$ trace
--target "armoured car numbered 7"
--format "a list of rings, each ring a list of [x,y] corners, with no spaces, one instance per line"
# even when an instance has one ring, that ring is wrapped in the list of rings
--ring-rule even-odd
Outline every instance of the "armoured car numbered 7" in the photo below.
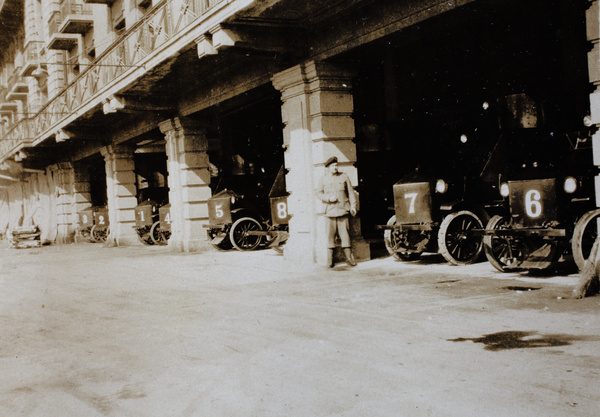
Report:
[[[489,217],[489,184],[485,184],[480,175],[499,134],[494,110],[487,101],[472,102],[454,110],[456,114],[452,126],[444,121],[442,126],[432,127],[434,123],[424,123],[432,130],[416,129],[417,133],[426,137],[429,145],[422,149],[417,168],[393,185],[394,214],[386,224],[377,227],[384,230],[384,240],[387,250],[395,259],[405,261],[417,259],[425,252],[439,253],[450,263],[456,265],[470,264],[479,260],[483,251],[482,233],[473,233],[483,229]]]

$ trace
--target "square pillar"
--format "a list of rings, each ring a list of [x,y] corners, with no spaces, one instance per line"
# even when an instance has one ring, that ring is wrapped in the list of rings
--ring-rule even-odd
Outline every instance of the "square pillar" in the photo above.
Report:
[[[340,170],[348,175],[354,187],[358,186],[358,173],[354,164],[356,160],[356,147],[354,141],[354,121],[351,115],[354,109],[351,80],[354,71],[339,66],[320,62],[310,61],[274,75],[272,79],[273,85],[282,93],[282,118],[284,125],[285,166],[288,171],[286,178],[287,189],[290,194],[288,204],[290,215],[290,237],[284,248],[285,259],[291,261],[325,264],[327,252],[325,233],[324,206],[315,196],[315,188],[319,177],[325,173],[324,164],[330,156],[338,156]],[[370,259],[370,251],[368,243],[363,239],[358,218],[351,218],[351,234],[353,251],[357,259]]]
[[[133,150],[122,147],[116,147],[111,145],[102,149],[101,152],[105,160],[106,169],[108,206],[110,228],[110,232],[106,242],[106,246],[142,245],[137,236],[137,233],[134,228],[135,224],[135,208],[137,204],[136,191],[136,178],[134,169]]]
[[[600,90],[598,87],[600,84],[600,7],[598,1],[593,1],[586,12],[586,24],[587,40],[592,43],[592,47],[588,54],[588,70],[590,81],[596,88],[594,92],[590,95],[590,123],[600,127]],[[596,132],[593,136],[593,155],[594,165],[600,166],[600,133]],[[600,176],[596,176],[595,181],[595,186],[596,206],[600,208]]]
[[[160,130],[165,134],[169,188],[169,201],[171,205],[171,213],[172,221],[169,245],[177,251],[188,252],[200,252],[211,248],[207,235],[207,229],[202,226],[208,223],[208,200],[211,196],[208,148],[208,140],[206,136],[206,128],[203,123],[189,118],[178,117],[159,124]]]
[[[56,191],[57,237],[56,239],[58,244],[72,243],[74,239],[76,227],[76,222],[74,210],[74,188],[75,176],[73,167],[71,163],[59,163],[56,167],[54,174],[56,183]]]
[[[91,207],[90,178],[89,173],[81,166],[75,166],[73,190],[74,192],[74,217],[76,225],[76,238],[83,238],[80,233],[81,227],[79,216],[79,213],[84,210]]]

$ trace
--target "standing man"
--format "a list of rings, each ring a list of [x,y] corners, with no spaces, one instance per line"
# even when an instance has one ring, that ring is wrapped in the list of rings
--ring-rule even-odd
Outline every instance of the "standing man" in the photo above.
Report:
[[[356,216],[356,197],[350,181],[347,175],[338,171],[338,160],[335,156],[328,159],[325,164],[326,172],[319,180],[316,195],[325,205],[325,210],[324,214],[326,223],[327,241],[328,254],[327,255],[327,267],[331,269],[334,265],[333,254],[335,246],[335,237],[336,233],[339,235],[346,261],[351,266],[357,266],[352,253],[349,230],[349,214]]]

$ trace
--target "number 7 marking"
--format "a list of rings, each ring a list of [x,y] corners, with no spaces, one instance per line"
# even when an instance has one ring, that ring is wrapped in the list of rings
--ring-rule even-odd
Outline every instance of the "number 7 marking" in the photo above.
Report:
[[[414,214],[415,212],[415,202],[416,198],[418,195],[418,193],[408,193],[404,195],[405,200],[406,199],[411,199],[409,209],[409,214]]]

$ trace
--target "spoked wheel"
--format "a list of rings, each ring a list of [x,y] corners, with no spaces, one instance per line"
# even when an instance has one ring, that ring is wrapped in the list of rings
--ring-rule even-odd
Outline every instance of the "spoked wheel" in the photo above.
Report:
[[[93,242],[98,242],[102,243],[106,242],[108,236],[110,231],[110,228],[98,228],[95,224],[90,231],[91,238]]]
[[[261,244],[262,236],[250,234],[250,232],[263,230],[261,224],[256,219],[249,217],[243,217],[234,222],[231,228],[229,236],[231,242],[236,249],[243,251],[254,250]]]
[[[422,233],[419,231],[404,231],[397,229],[386,229],[384,232],[384,243],[389,254],[395,259],[399,261],[409,261],[418,259],[420,256],[422,251],[417,251],[413,249],[417,246],[415,244],[423,241]],[[394,215],[388,220],[387,225],[396,225],[396,216]]]
[[[591,253],[592,247],[598,235],[598,225],[597,221],[600,217],[600,209],[585,213],[576,223],[571,243],[573,258],[579,270],[582,270],[586,261]]]
[[[486,235],[483,239],[484,249],[486,257],[491,264],[500,272],[505,272],[516,269],[510,268],[510,266],[522,263],[526,256],[527,252],[526,246],[518,239],[492,235]],[[507,218],[497,215],[491,218],[485,229],[506,229],[509,225],[509,221]]]
[[[451,214],[445,217],[440,226],[438,233],[438,244],[439,250],[443,257],[450,263],[456,265],[466,265],[474,263],[479,259],[483,248],[482,237],[472,234],[471,231],[475,229],[483,229],[483,224],[479,217],[472,212],[467,210],[462,210]]]
[[[170,231],[162,231],[160,228],[160,221],[156,221],[152,226],[150,230],[150,236],[154,244],[159,245],[168,245],[168,240],[170,236]]]
[[[154,245],[154,242],[151,237],[150,232],[150,227],[148,226],[144,226],[142,227],[136,228],[137,235],[139,240],[143,243],[147,245]]]

